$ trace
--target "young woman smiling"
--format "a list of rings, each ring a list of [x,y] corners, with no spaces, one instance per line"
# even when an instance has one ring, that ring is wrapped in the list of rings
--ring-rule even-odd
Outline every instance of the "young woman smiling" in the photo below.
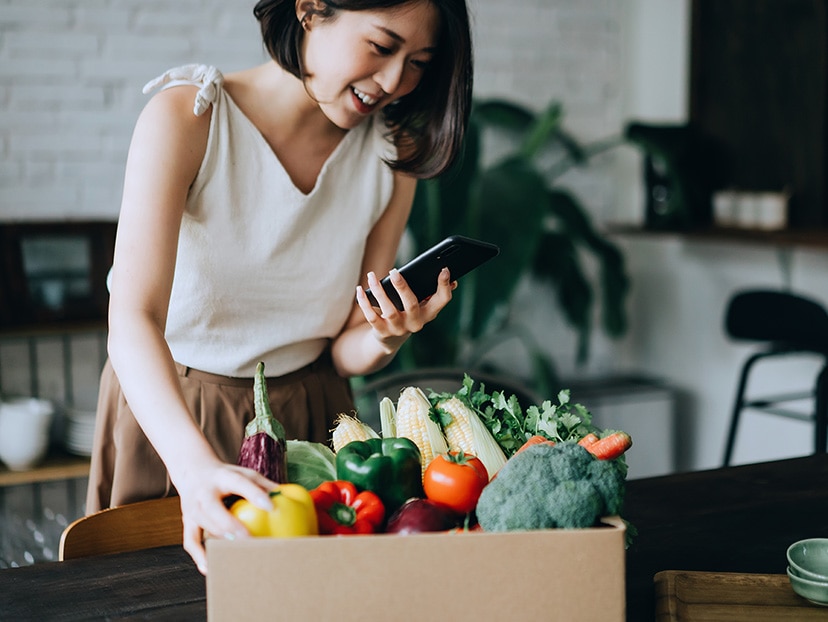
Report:
[[[263,0],[254,9],[272,62],[225,76],[215,67],[192,65],[172,69],[144,87],[147,92],[158,89],[139,116],[129,151],[111,280],[108,363],[103,371],[87,511],[173,494],[180,495],[184,524],[184,545],[202,572],[207,572],[203,536],[244,537],[246,532],[221,501],[234,494],[267,508],[273,483],[251,470],[235,465],[246,422],[253,417],[253,376],[257,362],[264,361],[273,410],[290,437],[326,443],[336,414],[354,409],[347,378],[379,370],[392,359],[402,344],[449,304],[455,284],[444,270],[435,295],[421,304],[392,267],[411,207],[417,178],[436,176],[457,157],[468,117],[472,82],[472,54],[465,0]],[[378,278],[390,272],[405,309],[398,311],[379,286]],[[369,304],[364,288],[377,292],[378,309]]]

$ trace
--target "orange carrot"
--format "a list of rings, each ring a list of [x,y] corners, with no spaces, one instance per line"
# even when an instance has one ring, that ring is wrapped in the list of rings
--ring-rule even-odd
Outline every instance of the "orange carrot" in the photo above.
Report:
[[[599,437],[594,433],[590,433],[582,437],[578,442],[578,444],[586,448],[599,440]]]
[[[520,453],[529,447],[540,444],[546,444],[553,445],[556,443],[541,435],[533,435],[516,451],[514,455],[516,455]]]
[[[618,431],[587,446],[586,449],[595,456],[600,459],[613,459],[618,457],[631,447],[632,441],[630,435],[624,432]]]

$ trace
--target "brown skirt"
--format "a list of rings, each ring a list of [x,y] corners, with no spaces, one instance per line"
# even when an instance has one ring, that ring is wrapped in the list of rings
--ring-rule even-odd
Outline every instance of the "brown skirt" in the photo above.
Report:
[[[144,434],[127,404],[111,364],[107,361],[101,376],[96,426],[86,505],[87,514],[109,507],[176,494],[164,465]],[[285,376],[266,379],[273,414],[284,426],[287,438],[330,443],[330,432],[339,413],[354,411],[354,403],[348,380],[336,375],[327,352],[315,362]],[[228,378],[176,365],[188,407],[221,460],[236,464],[244,433],[244,426],[254,417],[253,378]]]

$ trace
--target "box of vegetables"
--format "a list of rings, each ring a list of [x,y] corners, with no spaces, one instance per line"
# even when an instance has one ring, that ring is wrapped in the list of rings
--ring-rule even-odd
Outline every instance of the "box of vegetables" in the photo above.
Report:
[[[272,510],[263,510],[240,498],[229,507],[255,537],[239,540],[208,539],[207,609],[210,622],[248,619],[365,621],[418,620],[426,616],[463,620],[625,620],[625,550],[631,531],[622,517],[626,475],[625,453],[633,442],[625,431],[596,429],[588,410],[562,390],[555,403],[520,404],[515,397],[477,386],[468,375],[455,393],[435,393],[424,387],[404,387],[396,402],[386,397],[380,402],[381,430],[374,430],[353,414],[340,414],[330,445],[285,439],[281,424],[271,416],[260,364],[254,388],[257,410],[240,453],[240,464],[254,468],[281,484],[271,493]]]

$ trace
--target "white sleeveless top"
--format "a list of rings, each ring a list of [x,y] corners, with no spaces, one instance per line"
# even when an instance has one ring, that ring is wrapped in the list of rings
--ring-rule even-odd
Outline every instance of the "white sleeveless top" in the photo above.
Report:
[[[342,328],[352,310],[368,234],[388,204],[393,188],[393,173],[383,161],[397,157],[394,147],[385,137],[381,119],[372,118],[348,132],[325,163],[310,194],[298,190],[261,134],[223,89],[223,76],[214,67],[191,65],[171,70],[144,86],[144,91],[184,84],[200,86],[193,110],[197,116],[213,106],[206,153],[189,194],[181,228],[165,337],[177,362],[206,372],[237,377],[253,377],[257,363],[264,360],[267,376],[279,376],[300,368],[315,360]]]

